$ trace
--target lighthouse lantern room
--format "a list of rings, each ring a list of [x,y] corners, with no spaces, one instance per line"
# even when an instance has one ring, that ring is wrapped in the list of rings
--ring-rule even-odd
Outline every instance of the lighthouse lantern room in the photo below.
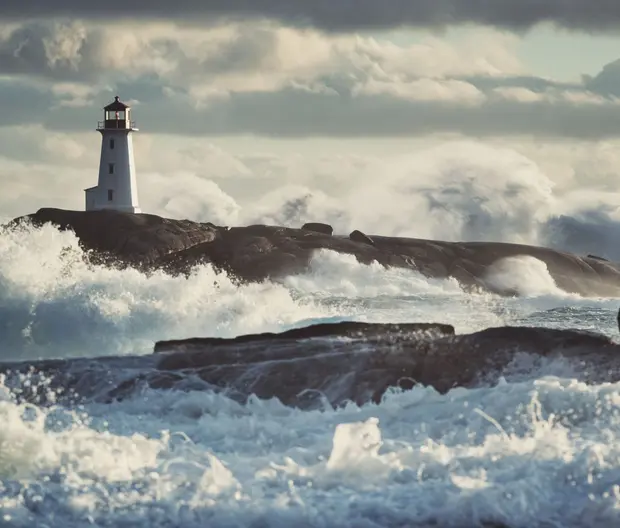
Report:
[[[104,120],[99,122],[97,129],[102,135],[102,141],[98,181],[98,185],[85,190],[86,206],[87,211],[108,209],[132,213],[141,213],[138,203],[137,187],[132,136],[133,132],[138,130],[131,118],[131,108],[116,96],[114,101],[104,108]]]

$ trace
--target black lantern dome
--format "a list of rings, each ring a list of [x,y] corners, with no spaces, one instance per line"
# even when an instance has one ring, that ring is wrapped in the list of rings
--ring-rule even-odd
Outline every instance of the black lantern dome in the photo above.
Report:
[[[98,130],[117,129],[131,130],[135,128],[135,123],[130,120],[130,106],[120,101],[119,96],[116,96],[113,102],[104,107],[104,121],[98,123]]]

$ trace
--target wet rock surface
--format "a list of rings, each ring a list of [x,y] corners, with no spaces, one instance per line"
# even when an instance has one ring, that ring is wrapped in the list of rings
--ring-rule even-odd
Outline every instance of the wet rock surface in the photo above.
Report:
[[[276,398],[286,405],[309,409],[355,403],[379,402],[389,388],[410,389],[416,385],[431,386],[442,394],[456,387],[474,387],[497,383],[500,376],[520,371],[518,357],[528,356],[527,366],[546,359],[562,358],[574,365],[578,376],[588,382],[620,381],[620,346],[605,336],[579,331],[526,327],[506,327],[492,328],[471,334],[457,335],[449,324],[417,324],[397,325],[345,322],[311,326],[277,334],[262,334],[242,336],[233,339],[199,338],[157,342],[153,354],[141,356],[59,360],[19,363],[0,363],[0,373],[7,375],[5,384],[13,389],[18,399],[44,404],[59,401],[76,402],[91,401],[108,402],[138,396],[144,389],[185,391],[210,390],[221,392],[242,404],[251,396],[266,399]]]

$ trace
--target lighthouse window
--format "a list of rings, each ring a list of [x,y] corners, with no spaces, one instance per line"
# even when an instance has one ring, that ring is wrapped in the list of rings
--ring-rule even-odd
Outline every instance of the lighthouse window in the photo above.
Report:
[[[109,174],[114,174],[114,163],[109,163]]]
[[[115,141],[114,139],[110,139],[109,144],[110,145],[110,149],[114,149],[115,147]]]
[[[108,201],[113,201],[113,197],[114,191],[112,190],[108,190]]]
[[[125,120],[125,111],[120,110],[122,111],[106,111],[105,118],[106,116],[106,120]]]

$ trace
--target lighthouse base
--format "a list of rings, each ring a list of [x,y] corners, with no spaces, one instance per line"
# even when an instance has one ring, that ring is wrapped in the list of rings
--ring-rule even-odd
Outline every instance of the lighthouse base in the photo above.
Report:
[[[105,210],[121,212],[126,213],[133,213],[137,214],[142,213],[141,209],[138,207],[127,206],[127,207],[118,206],[110,207],[102,206],[98,206],[100,207],[86,208],[86,211],[101,211]]]
[[[136,205],[104,202],[100,201],[100,190],[98,186],[85,189],[85,211],[95,211],[108,210],[129,213],[133,213],[137,214],[142,212],[140,208]]]

